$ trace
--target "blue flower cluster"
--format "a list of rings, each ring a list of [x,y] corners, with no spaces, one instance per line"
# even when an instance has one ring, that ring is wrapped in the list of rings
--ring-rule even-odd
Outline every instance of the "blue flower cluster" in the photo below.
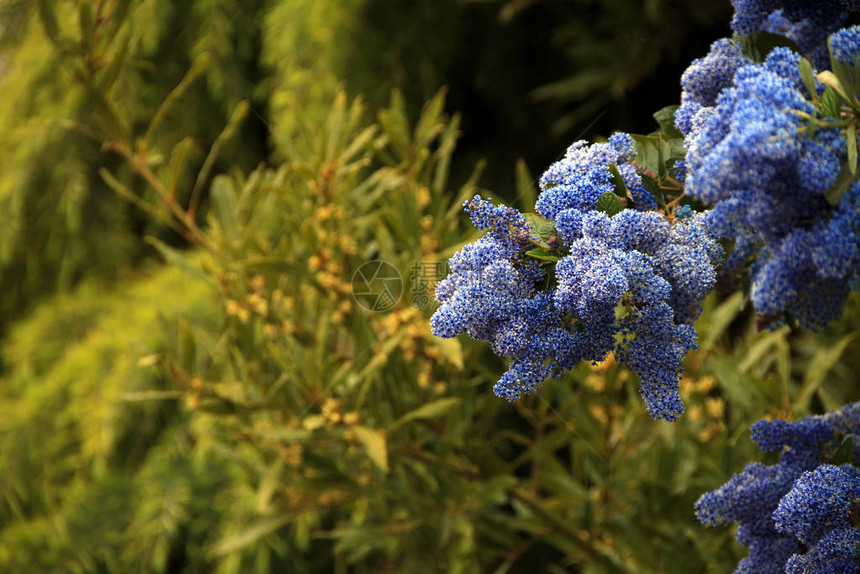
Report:
[[[849,463],[836,466],[833,459],[840,444],[849,438],[856,446],[860,441],[860,402],[825,415],[810,417],[791,423],[779,420],[756,422],[752,428],[752,438],[764,452],[781,452],[779,464],[769,466],[757,463],[750,464],[721,488],[703,495],[696,504],[697,517],[705,524],[718,525],[734,522],[738,524],[736,539],[750,550],[749,556],[738,564],[737,573],[758,573],[857,572],[860,568],[860,523],[857,512],[860,508],[860,469]],[[856,447],[849,457],[857,463],[859,453]]]
[[[734,240],[734,248],[722,272],[732,272],[757,259],[750,271],[752,301],[759,313],[779,319],[788,311],[808,328],[821,328],[837,316],[860,271],[860,224],[857,186],[853,184],[835,209],[828,202],[826,193],[834,186],[848,155],[845,127],[820,122],[812,130],[805,119],[818,113],[814,104],[808,100],[799,71],[800,56],[785,48],[774,49],[760,65],[748,61],[732,41],[716,41],[707,57],[697,61],[684,73],[682,103],[676,115],[676,125],[685,136],[687,151],[685,170],[685,193],[714,207],[708,214],[709,224],[720,237]],[[833,36],[833,51],[849,61],[860,56],[860,32],[850,28]],[[736,3],[745,8],[738,22],[758,21],[764,3]]]
[[[431,319],[431,330],[439,337],[454,337],[463,332],[476,339],[488,341],[497,354],[511,358],[514,362],[493,390],[509,401],[537,389],[547,377],[559,374],[575,365],[581,354],[571,333],[561,328],[562,315],[553,308],[550,296],[537,290],[535,285],[546,276],[537,261],[524,261],[524,254],[534,237],[524,217],[514,209],[495,205],[477,196],[465,205],[476,227],[489,231],[480,240],[466,246],[449,260],[451,274],[436,286],[436,299],[441,305]]]
[[[589,145],[584,141],[578,141],[569,147],[564,158],[550,166],[539,181],[541,193],[537,201],[536,208],[539,213],[549,219],[555,219],[557,214],[566,209],[573,208],[581,210],[593,209],[599,197],[604,193],[614,191],[615,186],[609,166],[614,165],[632,196],[636,209],[655,209],[656,204],[653,198],[645,189],[634,165],[633,160],[636,153],[634,139],[628,134],[619,132],[612,135],[608,142]]]
[[[684,356],[697,345],[693,322],[701,312],[700,302],[713,287],[723,251],[714,238],[703,215],[683,210],[672,224],[662,212],[645,209],[654,204],[633,164],[634,144],[629,134],[614,134],[608,142],[588,146],[582,142],[572,145],[565,158],[550,167],[541,179],[537,210],[554,225],[560,245],[552,249],[555,270],[529,257],[527,252],[538,240],[522,215],[509,207],[496,206],[478,197],[465,204],[474,225],[489,232],[480,240],[463,248],[450,261],[451,275],[437,285],[436,297],[441,305],[430,321],[434,334],[448,338],[464,332],[477,339],[489,341],[495,353],[511,358],[513,364],[494,387],[495,394],[511,401],[538,388],[548,376],[559,375],[583,360],[602,361],[611,353],[640,376],[642,396],[652,417],[673,420],[684,410],[677,390]],[[615,189],[611,164],[630,192],[637,209],[624,209],[612,216],[596,209],[600,196]]]
[[[812,61],[821,66],[826,65],[827,59],[826,39],[832,33],[840,28],[848,18],[849,12],[860,9],[860,3],[855,0],[817,0],[813,2],[793,0],[731,0],[735,11],[731,27],[736,34],[749,34],[760,30],[781,35],[789,39],[805,54],[809,54]]]

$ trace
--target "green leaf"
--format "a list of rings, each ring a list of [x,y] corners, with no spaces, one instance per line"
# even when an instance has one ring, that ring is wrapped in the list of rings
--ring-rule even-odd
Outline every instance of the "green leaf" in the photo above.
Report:
[[[854,101],[856,104],[856,95],[860,89],[860,67],[840,61],[833,57],[831,52],[831,69],[836,77],[850,95],[855,97]]]
[[[633,134],[637,150],[636,164],[643,168],[643,171],[659,176],[665,173],[664,141],[660,135],[641,135]],[[666,143],[666,151],[669,152],[669,147]]]
[[[390,108],[378,111],[378,120],[391,145],[402,161],[408,157],[410,142],[410,131],[405,109],[405,104],[402,93],[395,89],[392,93]]]
[[[182,173],[187,166],[186,158],[195,146],[193,138],[187,136],[174,146],[170,158],[168,167],[169,179],[168,194],[175,197],[177,193]]]
[[[385,436],[378,430],[360,426],[355,426],[350,429],[364,448],[372,462],[384,472],[387,473],[389,469],[388,463],[387,444]]]
[[[762,31],[758,31],[754,33],[748,34],[734,35],[733,40],[741,44],[743,54],[755,62],[762,62],[773,49],[777,47],[787,47],[798,53],[803,53],[797,46],[797,45],[784,36],[777,34]]]
[[[553,222],[544,218],[538,214],[534,213],[522,213],[535,235],[543,241],[547,241],[551,237],[557,234],[557,230]]]
[[[622,176],[617,168],[614,164],[609,164],[608,169],[612,177],[613,183],[615,187],[615,194],[620,197],[632,200],[632,196],[629,191],[624,181]]]
[[[653,116],[660,126],[664,134],[670,139],[683,138],[683,134],[675,127],[674,118],[675,113],[680,106],[678,105],[671,105],[663,108],[654,113]]]
[[[557,253],[543,248],[531,249],[533,250],[526,251],[525,255],[533,258],[545,261],[552,262],[558,262],[561,258]]]
[[[105,68],[102,75],[99,80],[99,88],[104,94],[109,94],[111,89],[119,75],[120,71],[122,70],[129,52],[131,33],[125,32],[119,41],[119,48],[114,55],[110,62]]]
[[[534,183],[534,179],[527,166],[524,160],[521,158],[517,160],[516,169],[516,192],[520,205],[527,209],[533,209],[537,199],[538,192]]]
[[[833,72],[826,70],[819,73],[817,77],[819,81],[828,86],[833,88],[842,98],[846,102],[856,102],[856,97],[851,96],[841,82]]]
[[[808,408],[808,404],[819,387],[823,384],[831,370],[841,357],[847,346],[854,339],[854,334],[848,334],[835,344],[827,348],[823,348],[815,355],[810,363],[804,382],[794,402],[793,406],[796,413],[805,413]]]
[[[644,174],[640,174],[640,178],[645,189],[654,199],[658,205],[665,208],[666,204],[666,199],[657,181],[653,178]]]
[[[804,58],[800,58],[799,68],[801,79],[809,94],[816,101],[818,97],[817,88],[817,84],[812,66],[808,59]]]
[[[167,116],[169,111],[183,96],[197,79],[202,76],[209,66],[211,59],[207,51],[196,58],[192,66],[181,80],[160,105],[152,118],[144,136],[141,141],[140,146],[144,149],[148,149],[151,140],[161,124]]]
[[[91,3],[87,0],[81,0],[79,3],[79,10],[78,14],[79,18],[79,25],[81,30],[82,38],[90,48],[94,38],[95,26]]]
[[[680,160],[685,160],[686,158],[687,152],[683,138],[677,138],[669,140],[670,153],[668,160],[676,162]]]
[[[843,100],[834,88],[830,86],[827,86],[823,94],[821,103],[822,111],[825,116],[832,118],[839,118],[841,114],[841,109]]]
[[[38,0],[38,13],[45,33],[52,42],[58,43],[60,39],[59,34],[59,27],[56,18],[56,0]]]
[[[145,241],[154,247],[164,258],[167,263],[177,267],[194,277],[214,284],[214,280],[199,267],[191,263],[186,255],[164,243],[155,237],[150,236],[145,238]]]
[[[427,147],[431,142],[444,128],[444,124],[440,121],[444,109],[444,105],[447,92],[447,88],[443,86],[432,99],[425,104],[415,128],[415,142],[418,147]]]
[[[855,126],[853,124],[848,126],[846,135],[847,143],[847,152],[848,168],[853,177],[857,172],[857,146]]]
[[[250,111],[250,105],[248,100],[242,100],[235,107],[225,127],[212,144],[194,183],[191,194],[190,207],[196,207],[196,201],[205,183],[209,180],[209,176],[213,168],[223,146],[238,132],[239,128]]]
[[[227,176],[219,175],[214,180],[211,187],[211,193],[213,209],[216,219],[228,241],[235,241],[238,235],[238,230],[236,220],[236,199],[232,184]]]
[[[450,397],[437,400],[429,403],[400,417],[389,429],[389,431],[395,429],[408,422],[415,420],[423,420],[437,418],[447,413],[461,404],[461,399],[454,397]]]
[[[295,518],[289,514],[284,515],[267,518],[262,520],[252,527],[246,530],[222,539],[215,544],[208,553],[210,558],[215,558],[227,555],[237,551],[257,541],[261,538],[279,529],[287,524]]]
[[[825,191],[824,196],[826,200],[831,206],[835,207],[839,205],[844,195],[847,191],[851,184],[855,179],[855,178],[847,164],[843,165],[834,183],[829,189]]]
[[[465,368],[462,345],[458,339],[454,338],[449,338],[433,337],[431,340],[433,345],[439,349],[444,360],[460,370]]]
[[[853,462],[853,440],[851,435],[848,435],[842,442],[833,455],[832,464],[837,465],[848,464]]]
[[[612,192],[604,192],[598,199],[595,205],[595,209],[605,213],[611,217],[612,216],[622,211],[625,207],[619,198]]]

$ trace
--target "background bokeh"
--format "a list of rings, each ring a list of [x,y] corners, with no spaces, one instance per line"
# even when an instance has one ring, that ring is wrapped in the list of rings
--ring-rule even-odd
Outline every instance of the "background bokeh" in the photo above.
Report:
[[[713,294],[699,323],[700,349],[689,356],[682,390],[688,412],[676,423],[653,422],[642,407],[634,377],[611,362],[583,366],[528,399],[509,405],[489,392],[505,366],[482,345],[431,336],[432,277],[424,284],[412,274],[444,260],[473,236],[460,205],[475,193],[492,194],[531,212],[536,178],[576,138],[598,138],[618,129],[646,133],[657,127],[650,113],[677,100],[682,69],[728,31],[729,2],[702,7],[679,1],[591,1],[195,0],[181,3],[164,0],[0,0],[0,362],[0,572],[730,572],[742,554],[729,529],[705,529],[693,517],[693,502],[761,455],[749,439],[748,425],[763,416],[798,416],[837,407],[858,397],[857,302],[839,323],[816,335],[787,329],[759,333],[743,291]],[[376,313],[361,308],[352,296],[354,270],[374,259],[398,268],[406,291],[394,305]]]

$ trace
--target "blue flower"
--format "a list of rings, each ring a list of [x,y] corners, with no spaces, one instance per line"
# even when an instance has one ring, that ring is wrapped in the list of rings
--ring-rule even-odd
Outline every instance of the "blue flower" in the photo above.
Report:
[[[815,107],[803,97],[797,69],[798,57],[785,49],[777,49],[761,64],[751,64],[737,68],[731,84],[720,93],[705,124],[687,135],[686,194],[714,207],[706,217],[713,234],[734,241],[734,249],[722,273],[730,273],[741,269],[752,259],[758,259],[750,268],[751,298],[758,312],[777,318],[788,312],[807,328],[821,328],[838,315],[855,279],[860,273],[860,226],[858,222],[857,183],[853,184],[837,208],[832,208],[824,196],[833,187],[848,154],[845,136],[840,127],[824,127],[808,132],[801,115],[815,113]],[[840,36],[842,49],[848,50],[858,32]]]
[[[860,401],[824,415],[808,417],[795,422],[761,420],[752,426],[752,437],[762,450],[780,453],[779,463],[771,466],[752,463],[717,490],[704,494],[696,504],[697,517],[705,524],[718,525],[734,522],[738,523],[737,540],[750,549],[750,556],[739,563],[737,572],[785,572],[795,574],[810,572],[856,572],[860,567],[860,531],[855,526],[860,503],[860,469],[853,464],[831,465],[833,456],[843,441],[850,438],[857,445],[860,431]],[[852,461],[860,460],[860,449],[854,448]]]

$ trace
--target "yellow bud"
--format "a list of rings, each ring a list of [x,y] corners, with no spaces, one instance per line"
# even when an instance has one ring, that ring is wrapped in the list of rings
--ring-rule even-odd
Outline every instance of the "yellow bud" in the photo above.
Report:
[[[705,399],[705,409],[709,417],[714,418],[722,418],[724,411],[725,403],[721,398],[715,397],[709,397]]]
[[[359,423],[359,415],[357,411],[352,411],[343,415],[343,422],[348,425],[355,425]]]
[[[202,392],[205,388],[202,378],[195,376],[189,382],[189,387],[194,391],[198,393]]]
[[[694,421],[698,421],[702,419],[703,412],[700,406],[697,405],[690,408],[689,415],[690,420]]]
[[[712,376],[708,375],[703,377],[699,381],[698,386],[700,390],[704,392],[708,392],[716,386],[716,379]]]
[[[199,395],[195,394],[187,394],[186,397],[186,404],[189,409],[194,410],[199,406],[201,399]]]
[[[225,310],[228,316],[236,316],[239,310],[239,305],[236,301],[231,299],[226,301],[225,306]]]
[[[345,235],[339,238],[339,242],[341,249],[344,253],[348,255],[355,254],[357,251],[357,244],[353,238]]]
[[[337,400],[332,398],[327,398],[324,402],[321,408],[321,412],[323,416],[328,417],[334,412],[338,410],[339,404]]]
[[[417,383],[420,388],[426,388],[430,385],[431,379],[431,375],[429,371],[422,371],[418,377]]]
[[[430,195],[429,190],[424,186],[420,186],[416,191],[417,202],[419,207],[423,209],[425,207],[430,203]]]
[[[590,405],[589,411],[593,418],[602,424],[606,424],[608,422],[609,416],[608,412],[606,408],[600,405]]]
[[[264,276],[258,274],[253,277],[251,282],[252,288],[258,291],[262,291],[266,285],[266,280]]]

